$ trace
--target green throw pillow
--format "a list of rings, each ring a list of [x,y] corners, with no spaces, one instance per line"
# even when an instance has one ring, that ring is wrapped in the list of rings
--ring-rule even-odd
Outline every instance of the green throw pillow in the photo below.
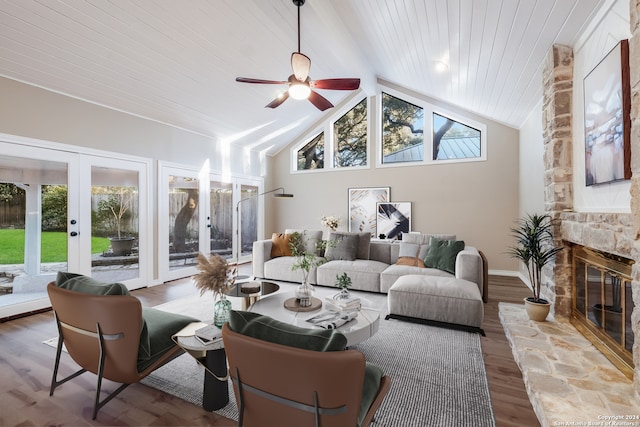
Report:
[[[61,288],[73,291],[96,295],[129,295],[130,293],[124,284],[118,283],[107,283],[101,282],[90,277],[74,273],[64,272],[57,272],[56,282],[57,286]]]
[[[334,330],[314,329],[303,328],[283,322],[279,321],[268,316],[246,311],[231,311],[229,321],[229,328],[235,332],[258,339],[278,344],[305,349],[317,351],[341,351],[346,348],[347,340],[343,334]]]
[[[435,268],[455,274],[455,265],[457,254],[465,248],[465,241],[449,240],[441,240],[435,237],[431,237],[430,241],[429,250],[424,260],[425,266],[429,268]]]

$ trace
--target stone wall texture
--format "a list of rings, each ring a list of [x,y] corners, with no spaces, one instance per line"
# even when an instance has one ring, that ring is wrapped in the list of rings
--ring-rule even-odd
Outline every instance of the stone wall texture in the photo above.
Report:
[[[554,45],[549,52],[545,61],[543,75],[544,88],[543,99],[543,134],[545,177],[545,209],[551,216],[554,226],[554,234],[557,245],[563,245],[560,229],[562,212],[572,210],[573,206],[572,119],[573,63],[573,51],[570,46]],[[570,253],[568,249],[558,253],[554,262],[548,264],[543,270],[542,287],[541,293],[552,303],[553,315],[561,317],[569,317],[571,310],[571,285],[572,266]]]

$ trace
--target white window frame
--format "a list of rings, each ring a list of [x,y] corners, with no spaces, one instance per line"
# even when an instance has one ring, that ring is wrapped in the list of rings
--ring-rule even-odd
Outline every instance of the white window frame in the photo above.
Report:
[[[303,173],[320,173],[341,170],[364,170],[372,168],[371,153],[371,137],[373,116],[372,113],[372,98],[365,95],[356,97],[341,107],[333,109],[331,115],[321,124],[312,128],[312,130],[304,134],[290,150],[290,168],[292,174]],[[334,167],[334,147],[335,143],[334,132],[334,123],[341,118],[364,99],[366,100],[367,116],[367,136],[366,159],[366,165],[358,166]],[[299,150],[322,132],[324,132],[324,168],[319,169],[297,170],[297,155]]]
[[[388,87],[383,85],[378,85],[376,95],[376,117],[375,121],[376,129],[376,145],[377,149],[376,168],[386,168],[455,163],[462,163],[487,161],[487,125],[458,113],[456,113],[405,93]],[[389,163],[383,163],[382,102],[382,91],[390,95],[423,108],[424,113],[423,148],[423,161],[413,161]],[[433,160],[433,113],[441,115],[473,128],[479,130],[481,134],[480,157],[455,159]]]

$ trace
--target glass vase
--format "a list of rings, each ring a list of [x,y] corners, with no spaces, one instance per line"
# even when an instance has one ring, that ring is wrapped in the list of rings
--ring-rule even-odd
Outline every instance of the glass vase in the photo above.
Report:
[[[230,300],[229,301],[223,293],[220,299],[214,305],[214,325],[220,328],[229,320],[230,313],[232,308],[232,304]]]
[[[305,279],[301,285],[296,288],[295,294],[298,301],[300,307],[310,307],[312,303],[310,298],[313,296],[314,290],[313,286],[311,285]]]

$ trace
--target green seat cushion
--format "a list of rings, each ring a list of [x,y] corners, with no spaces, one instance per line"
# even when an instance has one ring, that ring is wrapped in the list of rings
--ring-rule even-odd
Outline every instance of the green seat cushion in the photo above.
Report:
[[[130,294],[126,286],[120,283],[107,283],[101,282],[90,277],[74,273],[64,272],[57,272],[56,285],[61,288],[73,291],[78,292],[96,295],[128,295]]]
[[[361,404],[359,412],[357,425],[360,426],[376,396],[380,387],[381,380],[384,374],[380,368],[366,361],[364,382],[362,396]]]
[[[242,311],[230,311],[229,328],[235,332],[258,339],[283,345],[317,351],[341,351],[346,348],[347,340],[343,334],[335,330],[313,329],[303,328],[283,322],[279,321],[268,316],[250,312]]]
[[[176,333],[192,322],[198,322],[198,320],[191,317],[143,307],[142,311],[143,325],[141,333],[137,364],[138,371],[141,372],[172,348],[175,344],[171,337]]]
[[[455,265],[457,254],[465,248],[465,241],[449,240],[442,240],[435,237],[431,237],[428,252],[424,260],[425,267],[439,269],[455,275]]]

